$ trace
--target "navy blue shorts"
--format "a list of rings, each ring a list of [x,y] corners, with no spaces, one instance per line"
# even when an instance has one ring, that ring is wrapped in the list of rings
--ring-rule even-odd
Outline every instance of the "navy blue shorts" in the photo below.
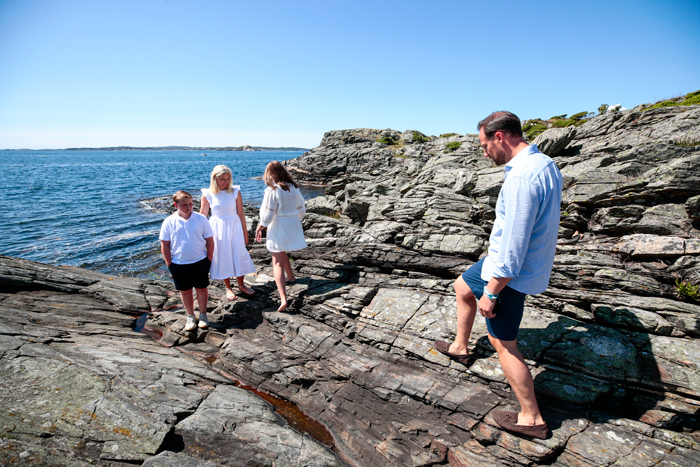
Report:
[[[518,331],[523,315],[524,307],[524,303],[526,295],[507,286],[500,293],[494,308],[495,318],[486,318],[487,329],[490,335],[498,339],[505,341],[513,341],[517,339]],[[463,273],[461,277],[467,284],[478,301],[484,293],[484,289],[488,282],[483,280],[481,276],[483,262],[485,258],[482,258]]]
[[[207,257],[195,263],[187,264],[177,264],[172,261],[168,268],[174,281],[176,290],[181,291],[191,290],[192,288],[201,289],[209,287],[209,273],[211,262]]]

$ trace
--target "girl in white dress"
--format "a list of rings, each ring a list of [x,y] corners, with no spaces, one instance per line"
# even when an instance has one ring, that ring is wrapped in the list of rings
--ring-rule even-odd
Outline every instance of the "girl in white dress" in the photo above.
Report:
[[[246,274],[255,273],[256,269],[246,248],[249,241],[245,218],[239,186],[232,186],[232,172],[226,165],[217,165],[211,173],[210,188],[202,189],[201,206],[200,213],[207,217],[211,206],[212,215],[209,221],[214,233],[215,248],[210,271],[211,278],[224,281],[227,299],[234,301],[237,297],[231,288],[230,277],[236,277],[240,292],[251,296],[255,290],[246,286],[243,279]]]
[[[305,202],[296,182],[280,162],[274,161],[268,164],[265,170],[263,178],[267,185],[260,211],[260,223],[257,228],[255,238],[257,242],[262,242],[262,230],[268,228],[266,239],[266,247],[271,252],[274,278],[281,298],[281,304],[277,311],[283,311],[287,308],[286,283],[296,281],[287,252],[299,250],[307,247],[304,236],[301,220],[305,214]]]

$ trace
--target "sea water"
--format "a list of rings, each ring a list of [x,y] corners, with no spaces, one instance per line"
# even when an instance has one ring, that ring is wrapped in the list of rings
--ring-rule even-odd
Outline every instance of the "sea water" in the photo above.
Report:
[[[139,150],[117,151],[89,150],[71,151],[67,150],[49,151],[0,150],[0,181],[6,205],[0,214],[0,254],[18,257],[49,264],[81,267],[105,273],[138,277],[159,277],[162,270],[158,236],[161,223],[167,214],[159,210],[149,210],[144,200],[172,195],[176,190],[186,190],[198,197],[202,188],[208,187],[211,170],[215,165],[224,164],[232,168],[234,185],[240,185],[244,204],[260,206],[265,187],[261,177],[267,163],[273,160],[283,161],[301,156],[301,151],[212,151],[204,154],[200,151],[151,151]],[[304,196],[308,199],[322,194],[324,189],[303,187]]]

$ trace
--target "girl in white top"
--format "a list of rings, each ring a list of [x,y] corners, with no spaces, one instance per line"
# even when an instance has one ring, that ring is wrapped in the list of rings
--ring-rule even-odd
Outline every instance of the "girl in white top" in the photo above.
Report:
[[[206,216],[209,212],[210,206],[212,211],[209,222],[214,233],[215,248],[210,273],[212,279],[223,280],[226,288],[226,296],[230,301],[237,298],[231,287],[230,277],[236,277],[240,292],[251,296],[255,291],[244,284],[244,275],[251,273],[256,273],[256,269],[246,248],[249,241],[245,218],[239,186],[233,186],[231,169],[224,165],[217,165],[211,173],[210,188],[202,189],[201,206],[200,213]]]
[[[260,209],[260,223],[257,228],[255,238],[257,242],[262,242],[262,230],[268,228],[266,243],[267,250],[271,251],[274,277],[281,299],[281,304],[277,311],[283,311],[287,308],[286,283],[296,281],[286,252],[299,250],[307,247],[304,236],[301,220],[305,214],[305,202],[296,182],[280,162],[274,161],[267,165],[263,177],[267,187],[264,194],[264,199]]]

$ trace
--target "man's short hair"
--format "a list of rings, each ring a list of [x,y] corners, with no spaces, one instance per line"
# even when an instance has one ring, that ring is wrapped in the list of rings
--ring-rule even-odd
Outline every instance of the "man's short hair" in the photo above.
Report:
[[[189,198],[191,199],[192,195],[186,191],[182,190],[180,190],[174,194],[172,198],[175,203],[175,204],[179,204],[181,200]]]
[[[506,111],[498,111],[493,113],[478,123],[477,128],[479,131],[483,129],[485,136],[490,140],[498,130],[511,136],[522,137],[522,129],[520,119],[513,113]]]

